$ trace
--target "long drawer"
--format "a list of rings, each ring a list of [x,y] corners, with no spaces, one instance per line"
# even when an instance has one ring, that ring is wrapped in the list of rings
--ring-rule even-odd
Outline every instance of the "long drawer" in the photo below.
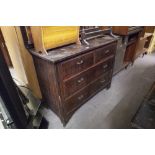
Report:
[[[111,55],[114,55],[115,54],[116,46],[117,48],[117,43],[112,43],[114,44],[110,44],[100,48],[96,49],[95,50],[95,63],[96,63],[104,59],[105,59]]]
[[[90,53],[84,54],[80,56],[76,56],[78,57],[62,62],[59,66],[59,68],[62,78],[64,79],[68,78],[86,69],[92,66],[94,62],[94,59],[93,54],[91,51]]]
[[[106,61],[101,61],[103,62],[99,63],[85,71],[70,79],[63,82],[63,88],[64,92],[63,93],[65,98],[70,96],[78,90],[83,88],[83,87],[87,85],[94,80],[109,70],[111,70],[113,65],[113,57],[109,57]]]
[[[76,94],[69,98],[65,101],[65,111],[67,115],[76,109],[86,101],[92,96],[99,90],[102,88],[104,88],[108,83],[109,85],[109,83],[111,79],[111,75],[112,71],[108,71],[107,73],[99,77],[99,78],[89,85],[81,90],[82,91],[77,92]]]
[[[100,76],[104,73],[112,69],[113,68],[114,60],[114,56],[110,56],[110,57],[103,61],[97,65],[94,71],[94,73],[93,73],[96,78]]]
[[[93,73],[94,69],[92,68],[90,68],[90,69],[82,73],[81,73],[78,75],[68,80],[63,82],[63,87],[64,91],[63,93],[65,98],[71,95],[77,91],[78,90],[89,84],[93,79],[94,77],[93,78]]]

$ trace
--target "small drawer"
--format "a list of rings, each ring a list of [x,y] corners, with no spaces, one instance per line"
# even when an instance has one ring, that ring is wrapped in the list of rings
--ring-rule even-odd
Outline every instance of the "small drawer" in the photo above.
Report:
[[[59,68],[61,75],[63,78],[64,79],[68,78],[92,66],[94,62],[93,61],[93,54],[91,51],[90,53],[81,55],[82,56],[78,56],[72,59],[62,62],[59,66]]]
[[[96,67],[93,76],[94,74],[95,78],[97,78],[106,72],[110,70],[112,70],[114,61],[114,59],[115,58],[111,57],[105,61],[103,61],[103,62],[98,64]]]
[[[65,98],[71,95],[77,91],[78,90],[89,84],[93,79],[93,76],[94,70],[95,69],[91,68],[86,71],[70,79],[63,82],[64,94],[64,96]]]
[[[66,100],[65,105],[65,110],[67,114],[68,114],[75,110],[91,97],[98,91],[103,88],[108,84],[110,83],[111,79],[112,71],[110,71],[108,72],[95,80],[92,84],[89,85],[85,88],[78,92],[74,95],[68,99]]]
[[[112,74],[112,70],[111,70],[107,72],[98,78],[98,80],[97,80],[93,83],[91,91],[93,92],[91,93],[93,93],[99,90],[104,87],[111,82]]]
[[[114,55],[116,49],[116,45],[118,44],[114,43],[113,44],[107,45],[103,47],[99,48],[95,50],[95,63],[96,63],[104,59],[105,59],[111,55]]]

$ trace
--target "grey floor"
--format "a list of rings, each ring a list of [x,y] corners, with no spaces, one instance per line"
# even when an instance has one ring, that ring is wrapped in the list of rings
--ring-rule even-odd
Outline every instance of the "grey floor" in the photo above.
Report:
[[[79,109],[75,113],[70,120],[66,126],[67,127],[63,127],[59,119],[51,110],[47,109],[44,110],[44,114],[45,118],[49,121],[49,128],[78,128],[87,129],[118,128],[130,128],[130,122],[132,118],[136,112],[141,102],[155,80],[155,54],[151,54],[144,57],[140,57],[135,61],[134,66],[129,67],[127,70],[122,71],[113,77],[111,88],[108,90],[104,90],[99,93],[91,99]]]
[[[0,129],[4,129],[3,125],[0,119]]]

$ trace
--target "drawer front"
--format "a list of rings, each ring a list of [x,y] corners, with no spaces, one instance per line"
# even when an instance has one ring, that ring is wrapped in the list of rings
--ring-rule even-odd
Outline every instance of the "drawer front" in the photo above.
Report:
[[[114,55],[116,48],[117,44],[115,43],[109,45],[96,49],[95,52],[95,61],[96,63],[102,60],[103,59],[105,59],[111,55]]]
[[[80,91],[68,99],[66,100],[65,105],[65,110],[67,115],[71,113],[71,112],[75,110],[85,102],[99,90],[102,88],[103,88],[109,83],[111,79],[111,75],[112,71],[110,71],[108,72],[96,80],[96,81],[89,85],[85,88]]]
[[[95,81],[92,85],[92,90],[91,88],[92,92],[93,93],[99,90],[104,87],[111,82],[112,74],[112,70],[109,71],[103,75],[102,76],[101,75],[99,79]]]
[[[89,84],[93,79],[93,73],[94,69],[92,68],[91,68],[86,71],[68,80],[63,82],[64,94],[64,96],[65,98],[71,95],[77,91],[78,90]]]
[[[94,74],[92,74],[96,77],[94,78],[97,78],[106,72],[113,69],[114,57],[113,56],[111,57],[105,61],[103,61],[103,62],[98,64],[95,69],[94,72]]]
[[[80,72],[92,66],[94,62],[93,59],[94,61],[93,57],[93,53],[91,52],[87,54],[84,54],[75,58],[71,59],[61,63],[59,66],[60,68],[59,67],[61,75],[63,78],[64,79],[71,77],[71,76]]]

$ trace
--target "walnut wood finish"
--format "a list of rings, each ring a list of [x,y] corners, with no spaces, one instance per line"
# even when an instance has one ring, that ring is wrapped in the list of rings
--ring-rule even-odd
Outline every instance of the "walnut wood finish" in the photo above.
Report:
[[[104,47],[96,49],[95,56],[95,62],[101,61],[104,57],[105,59],[109,56],[114,54],[116,46],[114,42],[113,44],[108,45]]]
[[[65,98],[66,97],[67,97],[71,95],[76,91],[90,83],[90,82],[94,80],[100,76],[104,73],[108,71],[108,70],[112,68],[113,64],[113,57],[114,56],[110,57],[104,60],[103,58],[101,62],[94,65],[88,69],[83,72],[79,72],[81,73],[67,80],[65,80],[63,81],[64,93],[63,93]]]
[[[77,57],[61,63],[60,62],[59,69],[60,67],[60,71],[62,75],[61,75],[63,78],[64,79],[68,78],[73,75],[84,70],[85,69],[91,66],[92,64],[93,66],[93,53],[87,53],[89,54],[82,55]]]
[[[40,87],[42,92],[43,98],[44,100],[45,98],[45,102],[50,103],[49,105],[52,110],[59,115],[59,97],[58,86],[56,74],[56,66],[53,64],[49,62],[36,57],[35,57],[34,61],[37,72],[37,74],[39,82]]]
[[[102,42],[102,38],[93,40],[90,44],[92,47],[86,48],[84,44],[80,46],[76,45],[72,45],[61,48],[57,50],[58,53],[51,52],[48,56],[46,55],[39,55],[34,52],[33,57],[36,68],[37,73],[40,86],[45,102],[49,104],[50,108],[59,116],[63,124],[65,125],[76,110],[99,91],[104,88],[109,88],[111,83],[114,61],[114,57],[116,49],[117,44],[116,39],[112,38],[106,43]],[[55,55],[60,55],[64,56],[65,53],[69,54],[64,57],[58,59]],[[104,52],[107,50],[111,51],[107,53]],[[71,53],[67,53],[68,50]]]

